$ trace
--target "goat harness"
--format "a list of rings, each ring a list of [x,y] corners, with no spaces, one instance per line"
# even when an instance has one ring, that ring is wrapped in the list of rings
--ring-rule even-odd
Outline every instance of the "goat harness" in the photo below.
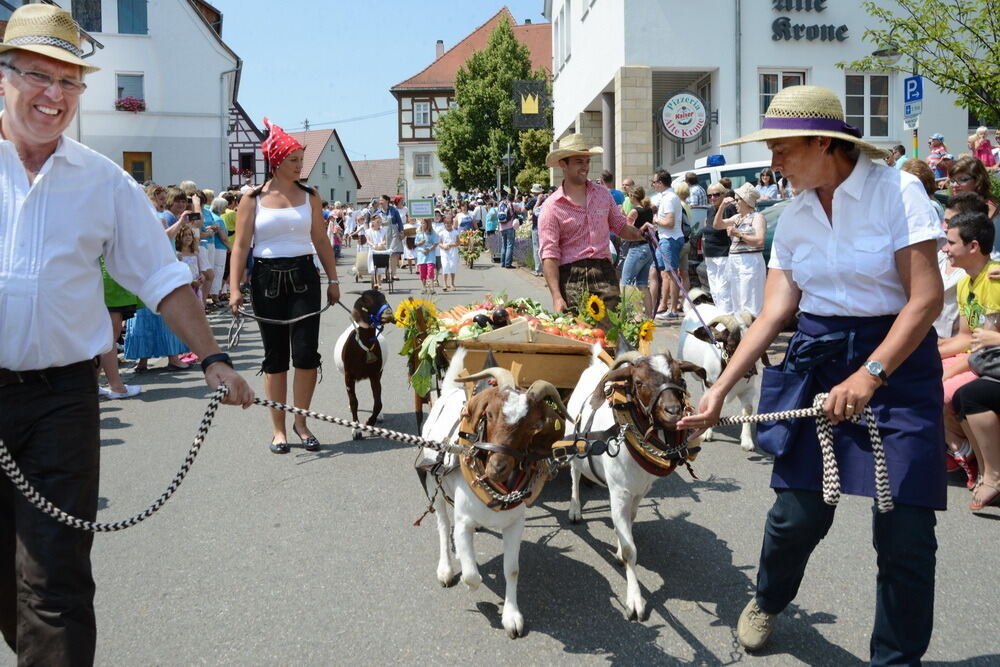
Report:
[[[678,465],[684,465],[696,480],[690,463],[696,459],[701,449],[697,444],[690,446],[688,442],[689,430],[658,429],[652,414],[653,409],[664,391],[675,391],[681,396],[685,415],[693,414],[693,407],[690,402],[688,393],[684,387],[671,383],[663,384],[648,405],[643,405],[630,390],[626,382],[606,384],[605,393],[616,423],[620,430],[619,439],[639,466],[652,475],[666,476],[674,472]]]

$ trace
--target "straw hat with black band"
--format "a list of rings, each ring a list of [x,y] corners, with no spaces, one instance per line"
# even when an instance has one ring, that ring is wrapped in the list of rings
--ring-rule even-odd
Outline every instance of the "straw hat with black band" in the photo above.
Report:
[[[725,146],[791,137],[823,136],[845,140],[854,144],[867,155],[873,158],[884,158],[887,152],[862,139],[862,131],[845,123],[842,104],[834,92],[820,86],[802,85],[786,87],[774,96],[764,116],[761,129],[730,142],[721,145]]]
[[[0,48],[0,54],[15,49],[34,53],[81,67],[83,74],[93,73],[101,69],[86,63],[82,58],[83,52],[81,48],[81,30],[70,13],[56,6],[45,4],[31,4],[22,6],[15,10],[8,21]]]
[[[603,150],[601,146],[589,147],[583,135],[579,134],[571,134],[559,140],[558,148],[550,152],[547,156],[545,162],[546,166],[554,168],[559,168],[559,161],[573,157],[589,157],[603,154]]]

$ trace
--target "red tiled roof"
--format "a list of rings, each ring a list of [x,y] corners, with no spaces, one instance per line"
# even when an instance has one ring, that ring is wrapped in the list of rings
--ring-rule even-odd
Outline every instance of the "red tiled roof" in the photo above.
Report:
[[[332,137],[337,143],[346,160],[358,187],[361,188],[361,182],[353,164],[347,155],[335,129],[325,129],[300,132],[289,132],[289,134],[305,147],[303,159],[302,178],[308,180],[325,147]]]
[[[362,185],[357,194],[357,202],[367,204],[370,200],[378,197],[383,194],[394,195],[397,190],[397,183],[399,179],[399,158],[359,161],[354,163],[361,180]]]
[[[531,56],[532,70],[544,68],[547,72],[551,70],[552,55],[551,46],[551,23],[517,25],[509,9],[505,5],[496,14],[420,72],[412,77],[394,86],[391,91],[410,89],[453,89],[458,69],[465,64],[473,52],[486,48],[489,37],[498,22],[505,16],[513,23],[513,31],[516,38],[528,47]]]

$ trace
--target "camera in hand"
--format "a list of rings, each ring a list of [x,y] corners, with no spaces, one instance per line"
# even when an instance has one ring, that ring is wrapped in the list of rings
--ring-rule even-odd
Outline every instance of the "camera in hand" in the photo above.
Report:
[[[202,219],[202,216],[200,212],[191,212],[193,213],[189,213],[188,218],[189,221],[197,221]]]

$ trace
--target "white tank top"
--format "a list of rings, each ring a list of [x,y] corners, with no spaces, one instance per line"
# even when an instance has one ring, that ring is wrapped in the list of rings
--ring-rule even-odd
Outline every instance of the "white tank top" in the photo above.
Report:
[[[259,258],[295,257],[305,255],[312,255],[315,251],[311,241],[312,212],[310,198],[307,193],[305,204],[295,207],[274,209],[262,206],[260,202],[261,196],[256,197],[256,209],[253,256]]]

